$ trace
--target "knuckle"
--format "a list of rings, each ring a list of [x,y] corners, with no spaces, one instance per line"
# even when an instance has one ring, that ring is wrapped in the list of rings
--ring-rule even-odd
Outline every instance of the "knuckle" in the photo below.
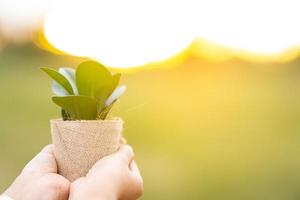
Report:
[[[137,180],[137,186],[136,195],[139,197],[143,195],[143,180],[139,180],[138,182]]]
[[[44,177],[45,185],[48,188],[53,191],[57,194],[63,194],[69,190],[69,182],[63,178],[61,177],[53,177],[49,175]]]
[[[142,196],[143,194],[143,189],[144,188],[141,187],[137,188],[135,195],[137,198]]]
[[[134,179],[133,182],[133,186],[134,188],[132,192],[134,193],[132,195],[137,198],[143,195],[143,180],[141,179]]]
[[[69,193],[69,183],[65,180],[62,179],[58,181],[52,185],[56,195],[60,198],[57,199],[61,199]]]
[[[82,180],[81,182],[78,178],[77,180],[73,182],[70,186],[70,193],[72,193],[80,188],[81,184]]]

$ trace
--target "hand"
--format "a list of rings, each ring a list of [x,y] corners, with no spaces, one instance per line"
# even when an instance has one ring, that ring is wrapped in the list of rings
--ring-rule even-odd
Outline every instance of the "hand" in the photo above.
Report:
[[[84,199],[93,200],[134,200],[138,198],[142,195],[143,185],[143,181],[142,179],[135,161],[133,161],[133,151],[131,147],[127,145],[123,145],[119,151],[100,160],[95,164],[89,172],[86,177],[79,178],[71,184],[70,191],[70,200],[80,200]]]
[[[14,182],[4,193],[6,195],[11,198],[15,200],[63,200],[68,199],[70,182],[63,177],[57,174],[57,166],[55,158],[53,152],[53,145],[48,145],[25,166],[21,173]]]

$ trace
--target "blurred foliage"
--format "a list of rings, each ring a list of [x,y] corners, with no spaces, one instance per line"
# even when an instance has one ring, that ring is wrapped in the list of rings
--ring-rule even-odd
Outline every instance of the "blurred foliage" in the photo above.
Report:
[[[237,60],[216,64],[205,63],[191,58],[180,67],[165,69],[147,69],[124,75],[121,81],[128,86],[128,90],[112,113],[125,119],[125,136],[136,152],[136,158],[145,181],[145,193],[142,199],[149,200],[183,199],[278,200],[296,200],[300,198],[300,100],[300,59],[286,64],[264,63],[247,63]],[[31,46],[9,47],[0,54],[0,82],[1,88],[0,113],[0,191],[4,190],[18,174],[27,161],[33,157],[43,146],[50,142],[49,119],[59,117],[60,113],[59,108],[50,101],[49,79],[41,74],[38,68],[45,65],[57,67],[66,66],[74,67],[83,60],[49,54]]]

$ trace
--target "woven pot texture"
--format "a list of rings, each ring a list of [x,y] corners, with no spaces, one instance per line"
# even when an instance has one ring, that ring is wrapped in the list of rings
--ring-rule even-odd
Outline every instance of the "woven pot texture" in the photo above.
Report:
[[[52,120],[50,121],[51,129],[52,141],[54,145],[54,152],[58,166],[58,173],[67,178],[68,180],[73,181],[80,177],[85,176],[94,164],[100,159],[115,152],[119,148],[121,139],[122,138],[123,122],[119,117],[115,119],[107,120],[88,120],[68,121],[64,121],[60,119]]]

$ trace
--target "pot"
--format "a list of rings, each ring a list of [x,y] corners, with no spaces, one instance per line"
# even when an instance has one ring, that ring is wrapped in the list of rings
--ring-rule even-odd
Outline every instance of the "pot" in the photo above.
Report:
[[[57,161],[58,169],[58,173],[65,177],[70,181],[73,181],[86,175],[93,165],[100,159],[118,150],[122,136],[123,122],[119,117],[114,119],[106,120],[88,120],[68,121],[64,121],[60,119],[50,120],[51,128],[52,141],[54,145],[54,153]]]

